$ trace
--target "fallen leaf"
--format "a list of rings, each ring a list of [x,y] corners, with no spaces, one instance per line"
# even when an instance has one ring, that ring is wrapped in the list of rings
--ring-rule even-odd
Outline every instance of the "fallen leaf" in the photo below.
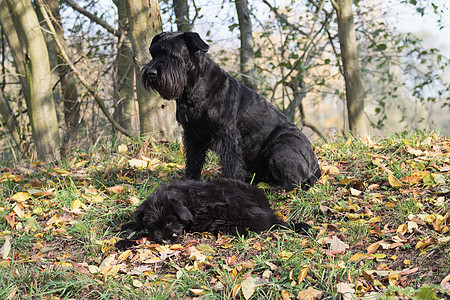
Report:
[[[13,200],[17,202],[23,202],[31,198],[31,195],[27,192],[19,192],[11,196],[11,200]]]
[[[251,298],[254,292],[257,285],[256,286],[255,281],[253,277],[249,276],[241,283],[241,289],[245,299],[247,300]]]
[[[447,282],[450,282],[450,274],[448,274],[441,282],[440,284],[442,285]]]
[[[290,299],[290,295],[289,291],[285,290],[282,290],[280,296],[281,294],[281,299],[284,300],[290,300],[291,298]]]
[[[376,242],[372,244],[367,247],[367,254],[371,254],[375,252],[379,247],[380,245],[380,241],[378,242]]]
[[[304,266],[301,270],[299,275],[298,278],[297,284],[300,284],[306,277],[307,273],[309,269],[309,266]]]
[[[367,258],[367,254],[363,253],[357,253],[353,255],[350,259],[350,261],[358,261],[365,258],[366,256]]]
[[[321,167],[323,175],[324,174],[328,174],[335,175],[340,173],[340,171],[338,167],[332,165],[330,166],[323,166]]]
[[[330,244],[330,250],[331,254],[338,254],[343,252],[349,248],[350,246],[342,241],[338,238],[335,236],[333,236],[333,237],[325,242],[325,243]]]
[[[124,154],[128,151],[128,147],[124,144],[122,144],[118,146],[118,150],[119,154]]]
[[[1,248],[0,247],[0,251],[2,258],[3,259],[5,260],[8,256],[10,252],[11,248],[11,244],[10,241],[12,238],[9,234],[8,236],[5,236],[5,241]]]
[[[106,188],[107,191],[114,194],[118,194],[122,192],[124,189],[122,185],[117,185],[115,186]]]
[[[13,209],[13,210],[19,218],[22,218],[20,219],[24,218],[24,214],[25,216],[23,209],[17,204],[16,204]]]
[[[317,290],[311,287],[309,287],[305,290],[301,291],[298,293],[296,298],[299,300],[311,300],[320,299],[324,296],[324,292],[319,290]]]
[[[403,182],[395,177],[395,176],[389,173],[388,176],[388,180],[391,186],[395,188],[399,188],[399,187],[403,186]]]
[[[354,299],[357,297],[353,294],[355,293],[354,284],[349,284],[341,282],[337,284],[337,289],[338,293],[342,294],[342,296],[344,300],[349,300]]]

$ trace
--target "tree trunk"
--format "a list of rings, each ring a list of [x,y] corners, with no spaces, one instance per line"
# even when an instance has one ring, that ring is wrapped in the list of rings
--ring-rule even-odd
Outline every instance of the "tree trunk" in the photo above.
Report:
[[[0,22],[4,31],[15,65],[17,72],[19,81],[21,85],[25,98],[29,97],[27,96],[27,84],[25,76],[25,71],[22,54],[23,47],[20,40],[17,32],[14,26],[12,16],[11,18],[12,11],[9,9],[6,0],[0,3]]]
[[[364,96],[357,46],[352,6],[352,0],[335,0],[335,8],[337,12],[338,33],[342,59],[346,89],[347,109],[348,113],[349,129],[352,133],[361,137],[367,135],[366,117],[364,111]]]
[[[134,84],[135,76],[132,56],[131,45],[124,35],[119,38],[119,44],[120,44],[117,55],[117,71],[115,81],[115,106],[114,117],[120,125],[135,135],[137,129],[133,129],[133,118],[137,113],[137,109],[135,114],[136,101],[134,95]],[[118,0],[114,2],[118,10],[118,15],[119,31],[124,34],[127,32],[128,22],[126,11],[126,2]],[[119,134],[119,133],[116,129],[116,133]]]
[[[250,18],[250,13],[248,8],[248,4],[247,0],[236,0],[235,3],[239,22],[241,46],[240,51],[240,70],[242,75],[242,81],[246,86],[256,90],[256,86],[254,76],[254,52],[253,45],[252,26]]]
[[[64,152],[68,151],[77,140],[80,118],[80,109],[81,103],[78,98],[78,94],[77,81],[74,75],[59,52],[57,58],[58,68],[57,68],[60,80],[63,104],[64,111],[63,111],[66,130],[64,137]],[[62,28],[59,4],[57,0],[46,0],[53,16],[52,20],[57,35],[62,43],[65,52],[69,54],[69,48],[65,42],[63,28]],[[51,44],[54,44],[53,39]]]
[[[189,20],[189,7],[187,1],[188,0],[173,0],[173,6],[175,14],[176,19],[175,22],[177,26],[178,31],[189,31],[193,28],[192,27]]]
[[[160,11],[159,5],[157,0],[127,0],[127,11],[130,28],[129,36],[132,44],[133,58],[135,66],[136,82],[136,91],[139,108],[139,117],[141,134],[149,135],[156,141],[174,141],[178,136],[179,128],[176,122],[175,115],[175,105],[174,101],[165,101],[154,92],[145,90],[141,80],[141,71],[143,66],[150,61],[149,47],[154,36],[162,30]]]
[[[23,59],[28,91],[27,104],[30,121],[33,134],[33,139],[39,159],[45,161],[59,157],[60,138],[52,90],[50,65],[47,48],[37,17],[32,5],[31,0],[4,0],[12,13],[11,17],[18,35],[23,51],[21,59]]]
[[[4,124],[9,131],[13,141],[20,151],[22,151],[22,145],[20,136],[18,133],[18,123],[10,106],[8,101],[3,92],[4,91],[0,91],[0,113],[5,121],[5,124]]]

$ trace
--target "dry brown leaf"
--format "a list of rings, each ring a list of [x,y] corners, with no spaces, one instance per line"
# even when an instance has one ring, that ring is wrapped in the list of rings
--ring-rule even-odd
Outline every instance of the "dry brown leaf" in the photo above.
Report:
[[[380,245],[380,241],[376,242],[372,244],[367,247],[367,254],[371,254],[375,252],[378,249]]]
[[[301,300],[311,300],[320,299],[324,296],[324,292],[319,290],[317,290],[311,287],[308,287],[306,290],[300,291],[297,295],[296,299]]]
[[[338,293],[342,294],[343,299],[346,300],[355,299],[356,296],[353,294],[355,293],[354,284],[350,284],[342,282],[337,284],[337,289]]]
[[[335,236],[333,236],[333,237],[325,242],[325,243],[330,244],[330,250],[331,254],[337,254],[342,253],[347,250],[350,246]]]

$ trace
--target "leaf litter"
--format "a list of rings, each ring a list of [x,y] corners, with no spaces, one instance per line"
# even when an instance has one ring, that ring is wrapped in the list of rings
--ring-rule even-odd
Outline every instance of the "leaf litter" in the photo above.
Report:
[[[450,296],[450,215],[449,202],[450,140],[432,133],[421,139],[409,139],[397,136],[362,145],[360,149],[350,149],[354,138],[317,146],[316,151],[320,159],[323,175],[317,186],[305,193],[305,197],[312,197],[328,186],[327,198],[319,199],[315,218],[310,215],[308,221],[315,227],[311,237],[299,237],[291,232],[268,232],[245,239],[227,236],[212,236],[206,233],[185,234],[179,244],[160,245],[139,236],[135,247],[120,252],[113,246],[119,238],[117,228],[120,223],[101,222],[99,232],[103,231],[107,235],[84,238],[78,235],[86,226],[89,232],[86,216],[95,211],[104,214],[119,206],[124,209],[145,199],[137,191],[148,178],[159,183],[177,180],[182,166],[157,156],[132,154],[127,146],[119,146],[116,161],[108,164],[91,162],[89,157],[75,157],[72,166],[66,167],[45,165],[37,163],[22,167],[0,169],[0,182],[13,188],[4,194],[0,212],[4,220],[0,233],[1,256],[0,267],[7,269],[18,263],[37,265],[41,271],[61,268],[90,277],[100,284],[125,277],[130,279],[130,286],[139,289],[147,289],[157,286],[181,286],[186,276],[205,276],[207,280],[183,290],[191,299],[214,293],[245,299],[259,298],[264,289],[282,299],[327,299],[338,293],[344,300],[357,297],[370,299],[371,295],[400,296],[407,299],[425,295]],[[290,192],[272,196],[277,201],[288,205],[280,206],[282,216],[288,216],[300,195]],[[205,176],[217,176],[217,166],[212,166],[211,172],[205,169]],[[31,237],[25,245],[15,242],[25,235]],[[69,186],[72,192],[67,199],[63,195]],[[281,247],[287,241],[296,245]],[[88,255],[89,249],[94,249],[96,255]],[[169,296],[176,298],[176,292],[170,291]],[[330,278],[324,279],[323,274],[329,274]],[[97,175],[97,183],[91,180]]]

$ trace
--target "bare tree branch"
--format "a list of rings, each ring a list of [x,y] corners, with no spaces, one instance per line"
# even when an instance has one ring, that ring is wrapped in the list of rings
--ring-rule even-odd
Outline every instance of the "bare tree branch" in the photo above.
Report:
[[[42,0],[38,0],[38,5],[41,12],[48,26],[50,32],[54,40],[58,50],[65,61],[74,74],[93,96],[99,106],[104,114],[114,127],[123,134],[128,137],[132,137],[132,134],[125,129],[117,122],[114,119],[108,111],[106,106],[99,95],[91,85],[90,86],[84,77],[83,77],[73,64],[68,56],[59,40],[54,27],[52,23],[48,14],[49,9],[45,5]]]
[[[122,35],[122,32],[118,29],[115,28],[100,18],[96,16],[74,2],[76,1],[69,0],[65,0],[63,1],[75,10],[87,17],[92,21],[96,23],[106,29],[107,31],[116,36],[119,37]]]

